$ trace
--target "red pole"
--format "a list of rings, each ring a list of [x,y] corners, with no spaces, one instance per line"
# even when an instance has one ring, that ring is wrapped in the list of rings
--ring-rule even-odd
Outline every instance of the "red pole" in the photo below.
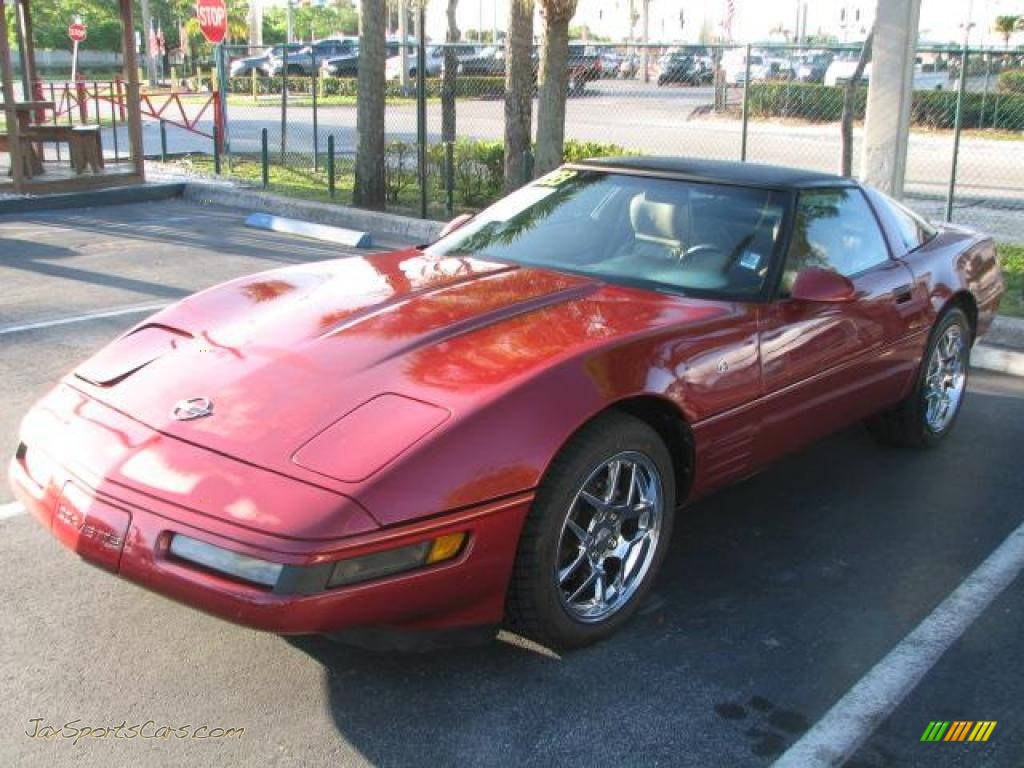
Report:
[[[218,152],[223,152],[224,146],[224,135],[223,116],[220,106],[221,92],[219,88],[212,93],[212,101],[214,109],[214,124],[216,128],[217,144],[217,148]]]
[[[39,80],[35,80],[32,84],[32,99],[36,101],[43,101],[45,100],[43,83]],[[43,108],[36,111],[35,122],[41,124],[46,122],[46,112]]]
[[[88,123],[88,95],[82,74],[78,73],[75,85],[80,117],[82,123]]]
[[[120,114],[120,119],[123,123],[127,120],[125,99],[123,89],[123,82],[121,77],[119,74],[116,78],[116,99],[119,106]]]

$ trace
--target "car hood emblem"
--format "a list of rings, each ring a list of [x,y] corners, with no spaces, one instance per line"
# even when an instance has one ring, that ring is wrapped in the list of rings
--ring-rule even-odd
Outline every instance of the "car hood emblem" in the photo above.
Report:
[[[176,420],[183,421],[192,420],[205,417],[211,415],[213,411],[213,403],[208,397],[192,397],[194,398],[185,399],[178,401],[173,407],[171,413],[171,417]]]

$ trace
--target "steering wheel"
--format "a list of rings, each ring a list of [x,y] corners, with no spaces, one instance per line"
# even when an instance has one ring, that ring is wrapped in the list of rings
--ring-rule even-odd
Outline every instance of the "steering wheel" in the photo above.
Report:
[[[715,244],[711,243],[700,243],[686,249],[679,257],[679,262],[682,263],[692,257],[704,254],[712,254],[724,257],[726,255],[722,248]]]

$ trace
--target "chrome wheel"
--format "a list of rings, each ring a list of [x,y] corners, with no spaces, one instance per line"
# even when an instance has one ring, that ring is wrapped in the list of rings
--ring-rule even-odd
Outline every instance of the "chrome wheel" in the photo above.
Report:
[[[567,511],[559,538],[554,577],[563,607],[577,620],[589,623],[602,621],[624,606],[643,582],[654,559],[664,517],[664,494],[662,480],[654,462],[643,453],[628,451],[615,455],[593,470],[577,492]]]
[[[952,324],[945,331],[936,344],[929,361],[924,387],[925,407],[925,420],[928,428],[934,433],[941,433],[948,427],[957,413],[966,386],[965,342],[960,325]]]

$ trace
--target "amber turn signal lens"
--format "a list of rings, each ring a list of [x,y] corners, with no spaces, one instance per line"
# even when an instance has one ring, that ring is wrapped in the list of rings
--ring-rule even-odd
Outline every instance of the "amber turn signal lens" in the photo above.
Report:
[[[426,564],[431,564],[445,561],[453,558],[458,555],[461,550],[466,537],[466,533],[458,533],[446,534],[434,540],[432,544],[426,560]]]

